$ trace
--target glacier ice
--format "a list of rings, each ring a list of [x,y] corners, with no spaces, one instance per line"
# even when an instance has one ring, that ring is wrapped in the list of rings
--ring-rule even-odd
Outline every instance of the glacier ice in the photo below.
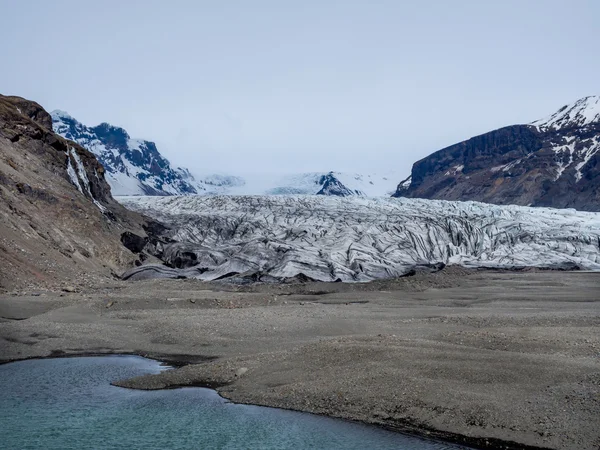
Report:
[[[127,207],[146,214],[171,226],[171,237],[178,242],[165,245],[164,260],[175,268],[162,270],[162,276],[184,276],[212,280],[234,274],[264,274],[279,280],[301,274],[321,281],[367,281],[404,275],[416,266],[442,263],[474,267],[505,268],[538,267],[600,270],[600,214],[570,210],[493,205],[474,202],[456,202],[424,199],[300,196],[179,196],[175,197],[126,197],[119,200]],[[158,271],[156,267],[140,266],[129,275],[141,274],[145,271]]]

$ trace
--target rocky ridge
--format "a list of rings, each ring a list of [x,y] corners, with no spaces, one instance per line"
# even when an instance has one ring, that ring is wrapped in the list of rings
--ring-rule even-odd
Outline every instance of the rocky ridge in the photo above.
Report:
[[[510,204],[564,208],[572,208],[589,211],[600,211],[600,96],[589,96],[563,107],[553,114],[530,124],[509,126],[480,135],[438,151],[415,163],[409,178],[399,184],[394,196],[401,197],[453,200],[470,200],[501,204]]]
[[[81,123],[64,111],[56,110],[52,112],[53,127],[56,133],[79,144],[94,154],[105,168],[107,180],[111,186],[114,195],[157,195],[196,194],[201,192],[202,187],[198,186],[194,178],[188,170],[180,168],[172,168],[168,160],[160,154],[154,142],[138,139],[132,139],[124,129],[105,123],[93,127],[89,127]]]
[[[126,209],[112,198],[110,188],[105,178],[105,171],[94,155],[79,145],[63,138],[52,131],[52,120],[49,114],[37,103],[18,97],[0,96],[0,268],[0,290],[59,287],[65,283],[76,284],[121,273],[124,267],[130,267],[137,257],[121,244],[119,235],[128,230],[144,236],[145,218]]]

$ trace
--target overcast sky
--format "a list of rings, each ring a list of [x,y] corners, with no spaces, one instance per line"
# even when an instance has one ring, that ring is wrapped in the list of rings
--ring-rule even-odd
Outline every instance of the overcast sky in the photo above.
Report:
[[[583,96],[600,94],[600,1],[592,0],[400,1],[255,0],[249,1],[66,1],[0,0],[2,56],[0,93],[18,95],[38,101],[48,110],[63,109],[88,126],[106,122],[124,127],[131,136],[156,141],[160,151],[174,163],[201,172],[237,173],[278,171],[285,172],[335,170],[409,173],[413,162],[434,151],[470,137],[506,125],[534,121]]]

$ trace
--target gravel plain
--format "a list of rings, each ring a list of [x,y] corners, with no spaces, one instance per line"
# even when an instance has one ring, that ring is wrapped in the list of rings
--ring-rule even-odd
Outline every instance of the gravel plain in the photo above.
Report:
[[[38,357],[120,353],[147,356],[173,364],[177,369],[130,380],[114,380],[120,386],[143,389],[158,389],[193,385],[215,387],[222,396],[237,402],[293,409],[348,419],[467,444],[479,448],[521,448],[600,449],[600,273],[548,271],[473,271],[449,266],[444,271],[369,283],[232,284],[191,280],[152,280],[133,282],[108,282],[95,288],[65,286],[63,291],[21,291],[0,296],[0,358],[3,362]]]

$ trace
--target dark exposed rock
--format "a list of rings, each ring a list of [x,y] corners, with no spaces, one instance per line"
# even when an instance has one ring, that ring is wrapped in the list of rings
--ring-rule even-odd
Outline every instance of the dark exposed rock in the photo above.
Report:
[[[499,204],[512,204],[600,211],[600,116],[593,117],[592,113],[600,102],[599,97],[588,97],[560,110],[550,118],[527,125],[510,126],[481,135],[438,151],[415,163],[410,178],[400,183],[394,196],[401,197],[454,200],[471,200]]]
[[[192,267],[197,265],[197,259],[198,259],[196,254],[192,252],[183,252],[175,258],[172,263],[174,267],[179,268],[185,268]]]
[[[339,180],[335,176],[331,171],[326,175],[322,176],[318,183],[322,185],[322,187],[317,193],[317,195],[326,195],[346,197],[347,196],[360,195],[360,192],[354,192],[349,189]]]
[[[121,234],[121,241],[125,247],[134,253],[138,253],[142,252],[148,241],[148,239],[144,237],[139,236],[131,232],[127,231]]]
[[[52,132],[52,119],[49,113],[44,110],[38,103],[15,96],[6,96],[4,98],[14,105],[17,109],[18,112],[24,115],[43,127]]]
[[[78,145],[55,134],[52,130],[52,121],[50,115],[38,104],[22,98],[13,96],[0,96],[0,107],[2,115],[0,119],[0,136],[6,137],[13,143],[19,142],[22,138],[26,140],[22,144],[27,146],[32,153],[47,160],[46,162],[53,171],[68,180],[72,180],[66,169],[69,159],[80,184],[84,185],[83,174],[79,172],[75,155],[79,158],[82,164],[81,170],[85,171],[89,191],[83,190],[83,194],[90,197],[102,204],[114,204],[108,184],[104,178],[104,169],[97,160],[94,155]],[[34,192],[23,185],[20,191],[30,193]],[[49,146],[54,152],[47,152]],[[14,138],[19,135],[19,139]]]
[[[161,223],[150,219],[149,218],[143,226],[143,228],[148,235],[148,236],[164,238],[169,229],[168,227]]]
[[[15,184],[18,191],[28,197],[37,200],[41,200],[48,203],[54,204],[58,202],[57,198],[46,190],[32,187],[28,184],[19,182]]]
[[[94,155],[77,144],[55,134],[52,129],[51,117],[39,104],[19,97],[0,95],[0,243],[0,290],[25,286],[53,286],[58,289],[65,284],[78,286],[78,279],[112,276],[133,263],[135,257],[122,246],[119,237],[126,230],[143,233],[141,226],[145,219],[141,215],[127,210],[113,199],[110,188],[104,176],[105,171]]]

